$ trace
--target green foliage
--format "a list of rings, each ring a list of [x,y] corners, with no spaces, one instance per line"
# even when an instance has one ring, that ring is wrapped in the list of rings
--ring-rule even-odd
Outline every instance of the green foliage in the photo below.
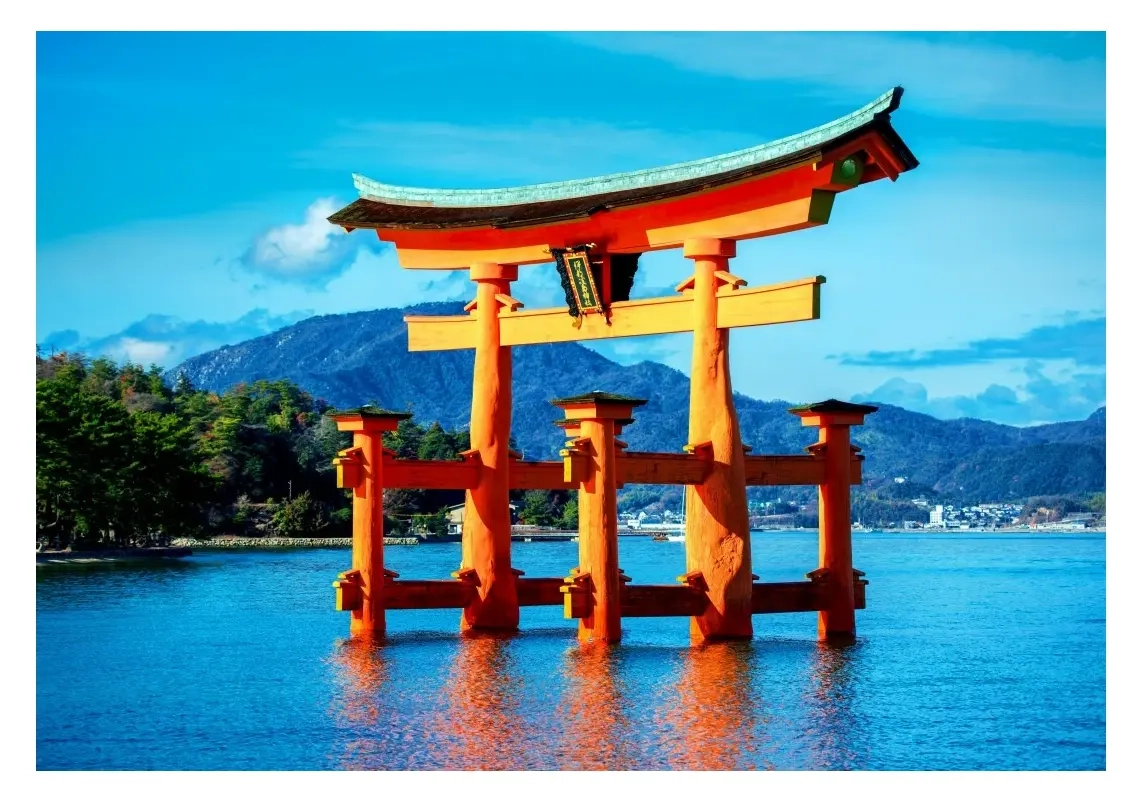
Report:
[[[560,515],[552,492],[545,490],[531,490],[524,492],[523,505],[519,512],[518,516],[520,523],[527,525],[544,526],[553,526]]]
[[[448,529],[448,521],[445,509],[429,514],[414,514],[412,518],[412,529],[415,534],[437,537],[445,537]]]
[[[561,514],[554,523],[556,527],[567,530],[575,530],[579,529],[579,516],[578,491],[571,491],[565,503]]]
[[[59,354],[37,369],[36,490],[37,538],[54,546],[104,544],[123,545],[152,542],[174,534],[195,534],[204,522],[204,512],[215,489],[215,480],[206,469],[191,430],[175,415],[161,413],[171,405],[172,393],[162,384],[160,371],[127,365],[120,369],[104,359],[89,364],[80,357]],[[151,397],[138,406],[140,393]]]
[[[288,381],[262,381],[238,385],[223,395],[197,390],[182,376],[171,389],[164,381],[161,370],[62,353],[45,358],[37,356],[37,538],[52,545],[137,544],[172,536],[231,531],[247,534],[317,535],[330,529],[350,533],[350,510],[336,485],[331,458],[351,441],[326,415],[329,407]],[[267,505],[274,500],[286,502],[278,507]]]
[[[314,500],[310,492],[306,491],[298,496],[279,505],[272,514],[272,532],[276,535],[291,537],[304,537],[320,535],[330,523],[323,503]]]

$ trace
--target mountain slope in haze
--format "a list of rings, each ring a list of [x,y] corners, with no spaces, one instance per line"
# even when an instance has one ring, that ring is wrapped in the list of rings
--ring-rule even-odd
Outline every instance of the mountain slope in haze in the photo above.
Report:
[[[449,428],[465,426],[469,418],[474,350],[409,353],[404,315],[408,313],[441,315],[461,313],[463,303],[453,302],[311,318],[273,333],[191,358],[170,373],[171,378],[183,372],[196,387],[221,391],[241,382],[286,378],[343,409],[373,402],[388,408],[412,411],[421,423],[436,421]],[[880,410],[854,431],[854,441],[865,450],[865,481],[901,476],[946,494],[977,499],[1011,499],[1033,495],[1101,491],[1105,486],[1105,408],[1083,421],[1021,428],[972,419],[946,421],[881,403]],[[633,450],[678,451],[687,441],[689,378],[674,369],[649,361],[624,367],[578,343],[518,347],[513,349],[513,432],[518,444],[529,458],[552,458],[563,444],[563,432],[551,424],[563,414],[547,401],[592,390],[603,390],[648,399],[622,436]],[[757,453],[798,453],[816,439],[816,429],[803,429],[785,401],[760,401],[736,393],[735,398],[743,439]]]

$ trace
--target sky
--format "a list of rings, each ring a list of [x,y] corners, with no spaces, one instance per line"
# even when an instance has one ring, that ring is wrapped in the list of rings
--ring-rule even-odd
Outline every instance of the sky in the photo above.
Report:
[[[828,226],[740,243],[730,270],[755,286],[820,274],[826,277],[818,321],[735,330],[730,338],[734,389],[755,398],[803,402],[833,398],[891,403],[944,418],[975,417],[1018,425],[1084,418],[1105,402],[1105,35],[1089,33],[660,33],[435,33],[38,33],[36,40],[36,344],[169,367],[192,355],[257,336],[310,316],[406,305],[428,300],[472,299],[474,286],[460,273],[403,271],[392,249],[367,232],[346,233],[327,224],[326,216],[356,197],[352,172],[397,185],[478,188],[561,180],[669,164],[756,145],[831,121],[901,84],[906,90],[892,123],[922,164],[893,183],[883,179],[838,197]],[[690,334],[585,343],[622,364],[650,359],[689,372]],[[691,272],[690,262],[675,250],[645,254],[632,296],[666,293]],[[531,308],[564,304],[554,270],[524,266],[512,294]]]

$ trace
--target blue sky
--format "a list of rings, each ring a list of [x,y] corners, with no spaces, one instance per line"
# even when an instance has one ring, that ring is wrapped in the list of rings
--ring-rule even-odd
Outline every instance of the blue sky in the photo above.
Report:
[[[1100,34],[772,34],[711,33],[519,34],[39,34],[37,38],[37,343],[170,366],[186,356],[264,333],[307,316],[473,296],[472,285],[459,275],[401,271],[393,254],[368,233],[344,234],[326,226],[323,216],[355,197],[350,173],[416,186],[484,187],[568,179],[714,155],[802,131],[857,108],[897,83],[906,91],[893,123],[922,163],[895,183],[877,182],[839,197],[828,227],[741,243],[732,270],[756,285],[824,273],[821,321],[734,331],[731,368],[736,389],[754,397],[799,402],[830,397],[882,400],[943,417],[970,416],[1018,424],[1082,418],[1105,402],[1105,36]],[[689,335],[588,343],[621,363],[649,359],[689,370]],[[636,293],[673,286],[691,270],[675,250],[644,256]],[[525,267],[514,294],[530,307],[558,304],[559,286],[550,267]]]

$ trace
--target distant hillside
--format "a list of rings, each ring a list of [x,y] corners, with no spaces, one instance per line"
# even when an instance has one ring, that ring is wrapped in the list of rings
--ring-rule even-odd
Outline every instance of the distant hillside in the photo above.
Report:
[[[420,422],[438,421],[447,427],[463,426],[469,419],[473,350],[409,353],[404,318],[405,313],[460,314],[462,303],[431,303],[403,310],[392,309],[310,318],[274,333],[192,358],[170,372],[172,378],[183,371],[196,387],[222,391],[240,382],[286,378],[340,408],[374,401],[385,407],[411,410]],[[971,419],[944,421],[883,403],[865,426],[854,430],[854,441],[864,448],[866,481],[901,477],[955,498],[994,500],[1046,494],[1099,492],[1105,489],[1105,409],[1100,409],[1084,421],[1020,428]],[[514,436],[528,457],[549,458],[563,445],[563,434],[551,425],[558,412],[548,400],[598,388],[649,399],[623,435],[633,450],[677,451],[687,440],[688,377],[654,361],[622,366],[577,343],[514,348]],[[758,453],[797,453],[816,438],[816,430],[803,428],[786,410],[793,404],[782,401],[766,402],[735,395],[743,438]]]

